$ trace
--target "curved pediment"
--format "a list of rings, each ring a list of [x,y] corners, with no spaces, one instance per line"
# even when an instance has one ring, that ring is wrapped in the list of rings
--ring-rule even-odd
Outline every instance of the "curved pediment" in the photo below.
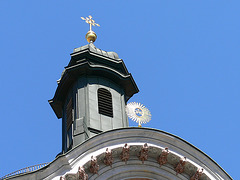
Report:
[[[19,180],[31,179],[58,180],[73,180],[78,179],[101,180],[167,180],[178,179],[185,180],[198,180],[196,179],[205,180],[231,180],[232,178],[214,161],[204,153],[186,141],[176,136],[159,130],[146,128],[122,128],[101,133],[87,140],[83,143],[71,150],[65,154],[59,156],[47,166],[37,171],[17,176],[15,177]],[[168,151],[166,153],[166,147],[168,147]]]
[[[192,145],[178,137],[165,132],[153,129],[143,128],[123,128],[102,133],[94,137],[89,139],[85,142],[69,152],[65,156],[68,160],[69,164],[65,170],[53,179],[60,179],[60,177],[67,179],[75,177],[75,178],[79,178],[79,168],[83,170],[88,179],[102,180],[103,179],[115,180],[126,179],[152,179],[196,179],[197,176],[204,180],[215,179],[232,179],[220,166],[204,153]],[[123,158],[123,149],[126,144],[129,149],[129,154],[127,160]],[[167,158],[161,157],[166,148],[168,146],[168,153]],[[144,154],[144,145],[148,149]],[[108,155],[111,150],[111,156]]]

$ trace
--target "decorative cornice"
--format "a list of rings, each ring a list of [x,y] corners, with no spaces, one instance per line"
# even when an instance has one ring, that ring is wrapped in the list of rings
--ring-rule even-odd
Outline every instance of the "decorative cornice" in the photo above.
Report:
[[[84,170],[89,179],[105,179],[114,180],[127,179],[130,177],[144,177],[150,179],[192,179],[193,180],[200,177],[200,180],[205,179],[218,180],[222,179],[227,180],[233,180],[218,164],[207,155],[197,148],[186,141],[172,134],[156,129],[144,128],[130,127],[128,128],[124,128],[116,129],[101,133],[91,138],[80,144],[65,154],[60,155],[52,162],[47,166],[38,171],[22,174],[7,178],[5,179],[16,179],[20,180],[31,179],[44,179],[59,180],[61,176],[66,178],[66,175],[76,175],[80,167],[84,168]],[[98,174],[91,173],[89,169],[91,164],[91,156],[96,157],[99,167]],[[146,142],[148,146],[147,160],[144,160],[144,164],[139,158],[139,153]],[[183,172],[176,175],[176,169],[182,157],[186,157],[186,161]],[[106,159],[106,149],[111,150],[112,162],[111,166],[104,163]],[[159,157],[163,157],[165,163],[160,164]],[[167,155],[163,156],[163,152],[167,151],[166,147],[168,147],[168,152]]]
[[[79,167],[79,169],[83,169],[84,173],[86,172],[85,176],[82,178],[79,177],[79,170],[76,174],[70,173],[66,173],[64,180],[78,180],[75,178],[82,179],[88,177],[90,177],[95,174],[99,175],[99,170],[104,169],[104,166],[111,166],[109,167],[115,166],[113,162],[119,159],[125,162],[125,166],[128,165],[127,161],[136,160],[136,156],[142,163],[142,164],[150,158],[152,162],[155,158],[155,163],[159,163],[161,169],[163,165],[169,167],[176,171],[176,177],[179,174],[185,174],[184,176],[192,180],[198,180],[202,179],[206,180],[210,180],[211,178],[207,176],[204,172],[203,168],[197,166],[190,161],[187,160],[186,157],[181,157],[176,154],[172,152],[167,148],[162,149],[154,146],[149,146],[146,142],[142,146],[138,145],[131,145],[126,144],[122,147],[118,147],[111,150],[107,147],[106,151],[99,154],[96,157],[92,156],[90,160],[83,165],[83,167]],[[102,162],[100,167],[98,162]],[[149,166],[146,163],[145,166]]]

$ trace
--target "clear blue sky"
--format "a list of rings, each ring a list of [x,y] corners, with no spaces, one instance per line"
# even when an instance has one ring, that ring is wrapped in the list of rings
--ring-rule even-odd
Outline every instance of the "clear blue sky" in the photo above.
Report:
[[[1,124],[0,177],[13,171],[29,166],[46,162],[51,162],[61,150],[61,120],[57,119],[48,102],[54,95],[57,85],[56,81],[60,78],[61,73],[70,60],[70,54],[74,48],[86,45],[85,35],[88,30],[88,25],[79,17],[91,15],[101,26],[94,29],[98,36],[95,46],[106,51],[115,51],[124,61],[128,69],[132,74],[141,91],[129,101],[141,102],[149,108],[152,114],[152,121],[145,126],[162,130],[176,135],[188,141],[211,157],[235,179],[239,179],[240,123],[240,1],[206,0],[197,1],[189,0],[122,1],[118,0],[92,1],[70,0],[66,1],[48,0],[35,1],[27,0],[0,0],[0,57],[1,61],[0,80],[0,120]],[[133,121],[130,126],[138,126]]]

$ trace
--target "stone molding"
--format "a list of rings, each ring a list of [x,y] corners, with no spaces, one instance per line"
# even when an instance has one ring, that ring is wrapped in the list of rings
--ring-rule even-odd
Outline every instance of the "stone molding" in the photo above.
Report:
[[[99,164],[99,176],[94,175],[90,173],[89,175],[89,179],[100,179],[101,175],[103,175],[107,165],[103,164],[106,148],[111,149],[113,157],[112,169],[116,169],[116,165],[120,163],[122,167],[123,163],[127,166],[132,165],[134,166],[133,162],[137,162],[135,166],[140,166],[142,163],[145,168],[151,163],[151,167],[155,167],[159,169],[168,167],[169,172],[175,175],[175,178],[180,179],[190,179],[197,173],[198,169],[204,169],[200,179],[231,179],[214,161],[205,154],[198,149],[187,142],[183,140],[176,136],[158,130],[143,128],[123,128],[125,129],[112,130],[101,134],[89,140],[86,144],[91,144],[91,145],[85,154],[89,153],[97,157]],[[88,170],[90,162],[90,157],[80,157],[73,160],[72,163],[77,164],[71,171],[79,165],[83,165],[87,172],[89,172]],[[141,150],[145,143],[147,143],[148,147],[147,159],[143,161],[139,160]],[[164,150],[166,150],[166,146],[168,149],[167,162],[161,166],[158,161],[159,158]],[[180,159],[186,157],[186,161],[183,167],[177,167],[180,161]],[[130,148],[126,151],[126,160],[123,159],[123,150],[125,146]],[[77,163],[81,160],[82,158],[82,163]],[[117,169],[119,170],[114,171],[121,171],[121,169]],[[110,172],[112,167],[107,167],[110,168]],[[127,153],[129,153],[129,157],[128,157]]]
[[[17,176],[8,179],[26,180],[24,179],[49,180],[57,180],[69,174],[78,174],[79,167],[83,167],[87,175],[89,180],[100,180],[104,179],[113,180],[124,180],[138,178],[153,179],[181,179],[185,180],[201,176],[200,180],[206,179],[217,180],[231,180],[232,178],[215,162],[211,158],[201,151],[186,141],[176,136],[159,130],[146,128],[122,128],[101,133],[87,140],[83,143],[71,150],[65,154],[59,156],[46,167],[38,171]],[[91,158],[92,156],[96,157],[99,167],[97,175],[90,172],[89,168],[91,164]],[[139,158],[139,154],[142,148],[145,143],[147,143],[148,148],[147,157],[143,164]],[[176,175],[176,169],[179,162],[182,157],[186,157],[186,160],[183,172]],[[159,158],[167,146],[168,148],[167,162],[160,167]],[[112,162],[111,166],[104,163],[107,148],[112,152]],[[126,151],[126,161],[123,157],[123,147],[130,149]],[[204,169],[202,173],[202,168]]]

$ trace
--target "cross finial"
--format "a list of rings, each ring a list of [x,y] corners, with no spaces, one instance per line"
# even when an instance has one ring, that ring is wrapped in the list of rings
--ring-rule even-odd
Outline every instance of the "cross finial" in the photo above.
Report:
[[[92,31],[92,25],[95,26],[96,25],[97,26],[101,26],[99,24],[95,23],[95,20],[93,20],[91,15],[89,15],[89,16],[85,18],[83,17],[81,17],[82,20],[86,20],[84,21],[90,25],[90,30],[88,31]]]
[[[91,15],[89,15],[89,16],[85,18],[83,17],[80,18],[90,25],[90,29],[87,33],[85,37],[86,37],[86,38],[89,43],[93,43],[97,38],[97,36],[95,32],[93,31],[92,30],[92,26],[100,26],[99,24],[95,23],[95,21],[93,20]]]

